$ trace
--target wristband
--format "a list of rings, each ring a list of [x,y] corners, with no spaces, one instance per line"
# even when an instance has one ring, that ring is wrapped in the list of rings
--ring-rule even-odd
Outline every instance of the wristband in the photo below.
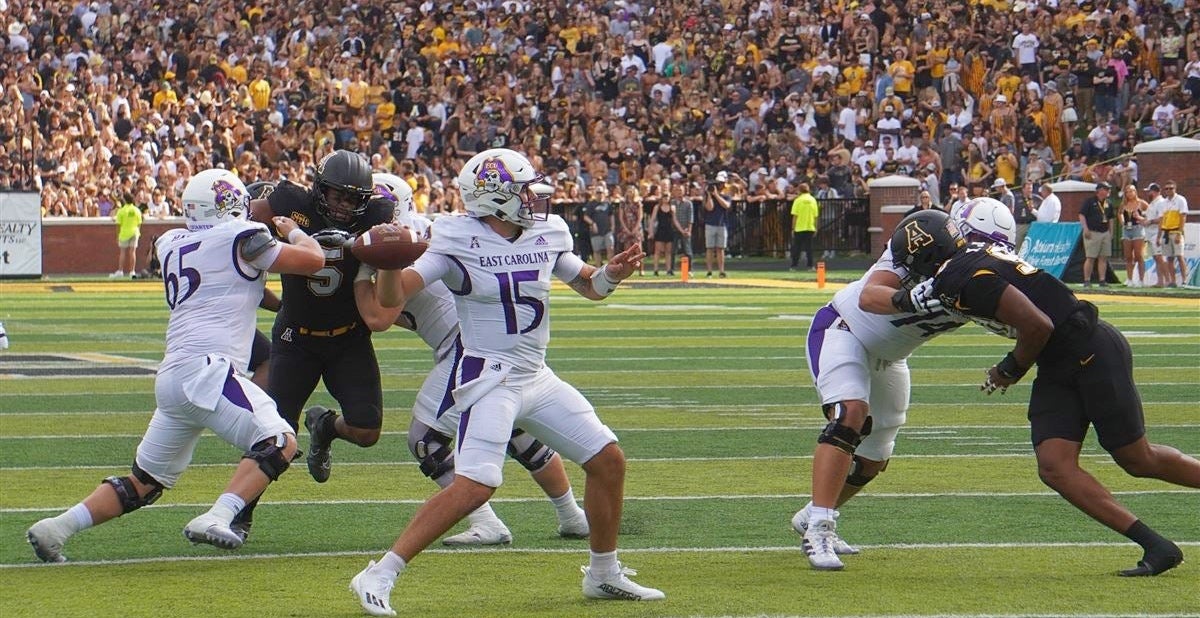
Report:
[[[908,291],[902,289],[897,291],[892,295],[891,300],[892,305],[899,311],[907,313],[916,313],[915,307],[912,303],[912,300]]]
[[[295,244],[298,242],[297,237],[300,236],[306,236],[306,234],[298,227],[289,232],[287,237],[287,241],[291,244]]]
[[[1027,373],[1028,368],[1021,368],[1011,351],[1010,351],[996,366],[997,372],[1006,379],[1015,380],[1019,380]]]
[[[620,282],[611,280],[606,273],[606,266],[601,266],[594,271],[591,277],[591,281],[593,289],[596,293],[603,297],[609,296],[616,288]]]

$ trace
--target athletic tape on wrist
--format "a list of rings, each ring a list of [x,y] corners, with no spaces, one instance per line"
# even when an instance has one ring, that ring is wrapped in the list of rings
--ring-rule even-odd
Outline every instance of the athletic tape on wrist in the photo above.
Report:
[[[598,294],[605,297],[609,296],[617,287],[620,282],[611,280],[606,272],[606,265],[596,269],[591,276],[591,280],[594,291]]]
[[[287,239],[290,244],[295,244],[298,242],[297,237],[300,236],[306,236],[303,230],[298,227],[289,232]]]

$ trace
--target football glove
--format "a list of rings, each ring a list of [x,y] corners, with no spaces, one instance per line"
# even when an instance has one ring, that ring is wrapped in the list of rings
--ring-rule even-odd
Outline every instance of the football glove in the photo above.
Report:
[[[322,247],[329,248],[349,248],[353,242],[354,236],[350,233],[341,229],[331,228],[327,228],[314,233],[311,237],[319,243]]]
[[[914,286],[911,290],[900,289],[892,296],[892,304],[902,312],[920,315],[926,315],[934,313],[942,309],[942,304],[933,291],[934,279],[928,279]]]

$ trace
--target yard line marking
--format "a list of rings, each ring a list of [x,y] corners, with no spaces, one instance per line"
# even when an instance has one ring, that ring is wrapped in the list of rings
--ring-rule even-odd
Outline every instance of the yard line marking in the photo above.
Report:
[[[1048,490],[1032,492],[886,492],[858,495],[856,499],[971,498],[1060,497],[1057,493]],[[711,500],[716,501],[775,500],[809,500],[810,494],[798,493],[794,494],[728,494],[661,496],[625,496],[625,501],[644,502],[683,502]],[[281,500],[263,501],[262,505],[287,506],[401,506],[405,505],[418,506],[425,503],[427,499],[333,499],[329,500]],[[1194,489],[1159,489],[1155,490],[1129,490],[1111,492],[1116,496],[1194,494]],[[64,511],[71,506],[50,507],[18,507],[0,508],[0,514],[20,514]],[[168,502],[160,501],[142,508],[148,509],[203,508],[212,506],[212,502],[200,503]],[[546,501],[546,497],[510,498],[493,498],[488,502],[497,503],[522,504],[531,503],[541,504]]]
[[[690,404],[681,401],[678,405],[650,404],[634,406],[623,406],[609,405],[605,408],[624,407],[673,409],[683,407],[692,412],[722,411],[716,416],[763,415],[753,410],[771,408],[800,409],[805,410],[802,414],[813,414],[810,410],[814,404],[798,403],[723,404]],[[56,416],[63,415],[98,416],[140,414],[148,417],[152,413],[152,409],[133,410],[35,411],[18,411],[0,412],[0,416]],[[976,407],[1026,407],[1026,403],[1016,400],[1009,402],[998,401],[986,402],[972,402],[968,404],[961,402],[915,402],[909,407],[950,407],[961,408],[965,406]],[[1143,406],[1176,405],[1199,406],[1200,401],[1175,400],[1171,401],[1143,401]],[[407,413],[408,409],[404,407],[385,407],[385,412],[394,411]],[[743,407],[747,411],[735,411]],[[983,427],[977,424],[968,427]],[[1172,425],[1154,425],[1170,427]]]
[[[1028,423],[1009,425],[971,425],[937,426],[914,425],[902,430],[905,435],[913,439],[936,440],[952,439],[961,441],[990,439],[995,436],[970,435],[970,430],[1028,430]],[[825,422],[801,422],[794,424],[747,426],[697,427],[646,427],[626,428],[609,426],[618,433],[721,432],[749,432],[762,431],[769,432],[819,429],[825,427]],[[129,439],[142,437],[144,433],[77,434],[0,435],[0,440],[18,440]],[[1175,424],[1154,424],[1153,429],[1183,429],[1200,428],[1200,422]],[[380,436],[408,436],[408,431],[381,431]],[[204,433],[200,439],[217,439],[221,437],[211,433]]]
[[[0,569],[61,568],[96,566],[110,566],[188,562],[235,561],[265,559],[328,558],[364,556],[378,556],[380,549],[321,552],[300,552],[219,554],[202,556],[172,556],[86,561],[72,561],[64,563],[44,563],[40,562],[0,564]],[[1015,543],[882,544],[858,546],[864,549],[880,550],[887,549],[922,550],[973,549],[1077,548],[1092,548],[1129,547],[1129,542],[1023,542]],[[673,547],[621,548],[621,553],[660,554],[757,553],[800,552],[799,545],[784,546],[732,547]],[[427,549],[422,554],[497,553],[540,554],[580,554],[581,548],[472,547],[471,549]],[[1184,547],[1200,546],[1200,541],[1175,543]]]
[[[1200,614],[1180,614],[1176,613],[1164,614],[1130,614],[1126,613],[1118,614],[990,614],[883,614],[855,615],[855,618],[1199,618]],[[793,614],[759,614],[742,616],[726,614],[708,616],[693,614],[691,618],[827,618],[823,616],[809,616]]]

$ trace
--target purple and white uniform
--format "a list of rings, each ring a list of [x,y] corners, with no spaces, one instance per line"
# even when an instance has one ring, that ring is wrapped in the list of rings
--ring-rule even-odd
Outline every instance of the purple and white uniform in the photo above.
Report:
[[[243,238],[268,233],[264,224],[235,220],[202,231],[171,230],[157,240],[156,247],[162,263],[166,300],[171,311],[166,336],[166,352],[155,379],[156,409],[136,453],[136,464],[168,488],[172,486],[189,463],[199,437],[206,427],[239,449],[248,450],[257,442],[293,430],[279,415],[271,398],[239,372],[248,364],[258,305],[265,285],[264,271],[274,263],[282,247],[271,244],[250,262],[240,256],[238,247]]]
[[[939,311],[929,315],[902,314],[886,315],[870,313],[859,308],[859,299],[867,280],[874,272],[882,270],[894,273],[902,279],[908,275],[906,269],[893,267],[891,249],[887,249],[863,276],[837,293],[830,303],[817,312],[810,326],[807,343],[807,361],[823,405],[846,400],[867,401],[873,422],[872,431],[854,452],[875,462],[890,459],[899,428],[905,423],[911,387],[907,359],[916,348],[934,337],[957,328],[966,322],[967,318]]]

